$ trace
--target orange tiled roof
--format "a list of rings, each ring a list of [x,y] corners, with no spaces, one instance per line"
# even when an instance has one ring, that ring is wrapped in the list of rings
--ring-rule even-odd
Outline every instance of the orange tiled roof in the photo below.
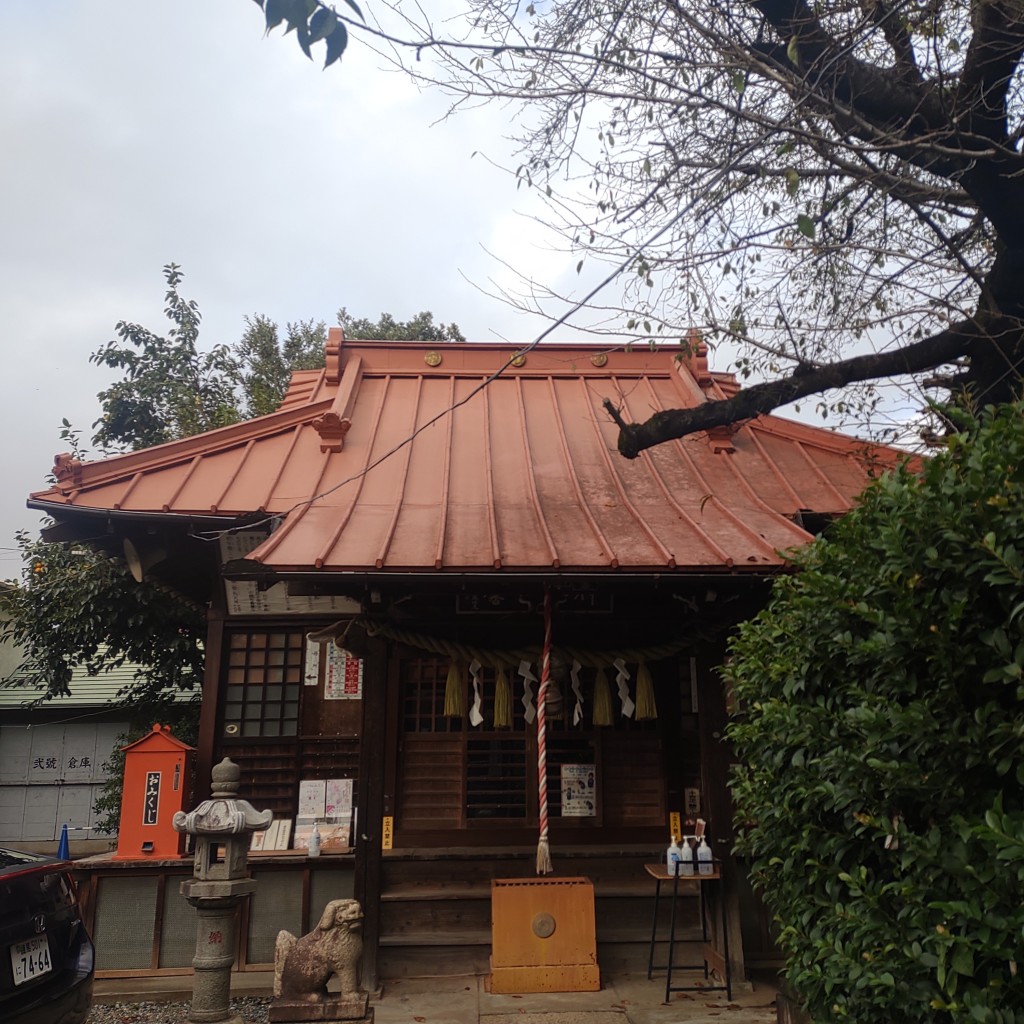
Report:
[[[657,446],[630,462],[616,453],[616,428],[600,405],[608,396],[628,420],[641,421],[657,410],[690,406],[735,391],[731,377],[709,373],[704,355],[679,362],[678,349],[610,351],[548,343],[484,387],[480,385],[513,354],[507,345],[345,341],[333,330],[325,370],[296,372],[281,408],[270,415],[143,451],[85,464],[58,457],[56,486],[33,494],[29,503],[65,518],[70,508],[222,518],[259,513],[282,517],[279,528],[248,557],[280,570],[317,568],[354,571],[629,571],[764,570],[784,564],[778,553],[810,539],[792,519],[798,511],[846,512],[866,482],[868,465],[894,465],[901,453],[774,417]]]

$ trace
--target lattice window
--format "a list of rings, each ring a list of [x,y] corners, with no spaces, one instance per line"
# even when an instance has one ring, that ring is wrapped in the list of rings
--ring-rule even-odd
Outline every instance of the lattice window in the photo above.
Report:
[[[467,739],[466,760],[466,817],[470,820],[511,819],[525,819],[527,814],[526,795],[526,746],[523,735],[498,738],[496,733],[494,738],[472,737]]]
[[[457,732],[462,730],[461,719],[444,716],[445,691],[449,665],[449,658],[417,658],[403,661],[400,688],[403,732],[416,734]]]
[[[229,736],[252,737],[293,737],[298,735],[300,690],[302,675],[303,634],[299,631],[229,633],[224,712],[224,733]]]
[[[527,746],[523,707],[513,701],[511,730],[494,730],[495,672],[484,669],[482,680],[482,728],[471,730],[465,717],[448,717],[443,714],[449,665],[448,658],[412,658],[402,661],[400,683],[403,741],[403,795],[404,821],[408,824],[430,815],[436,824],[492,820],[521,820],[527,817]],[[464,679],[462,697],[467,711],[474,695]]]
[[[449,660],[443,657],[409,657],[400,663],[399,686],[402,737],[399,788],[399,817],[405,828],[471,827],[495,821],[526,824],[537,819],[536,726],[525,722],[521,677],[510,671],[512,727],[495,729],[496,672],[488,668],[481,671],[481,726],[472,726],[467,718],[475,695],[470,677],[463,678],[463,717],[443,715]],[[572,723],[575,700],[568,677],[560,680],[561,708],[550,707],[547,722],[549,815],[561,820],[561,769],[563,765],[594,765],[597,783],[594,815],[566,817],[565,822],[576,828],[604,824],[657,824],[664,820],[663,780],[660,768],[661,747],[657,723],[623,719],[612,676],[613,714],[609,727],[592,725],[595,670],[586,667],[581,673],[585,715],[579,725]],[[621,746],[630,752],[626,758],[605,756],[607,751]]]

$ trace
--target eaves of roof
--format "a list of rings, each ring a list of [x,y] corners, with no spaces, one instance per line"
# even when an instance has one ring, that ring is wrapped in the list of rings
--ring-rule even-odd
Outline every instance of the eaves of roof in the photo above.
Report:
[[[703,351],[679,360],[679,350],[613,349],[543,344],[506,367],[515,351],[500,345],[346,341],[332,330],[325,370],[298,372],[279,410],[269,416],[94,464],[58,463],[56,486],[32,495],[31,504],[66,515],[85,510],[230,519],[263,514],[277,528],[248,558],[280,571],[641,573],[775,571],[786,563],[784,552],[810,539],[796,521],[803,510],[836,516],[849,509],[873,472],[896,464],[904,453],[772,416],[662,444],[628,461],[616,453],[616,428],[601,405],[609,397],[626,420],[640,421],[663,409],[692,406],[736,391],[734,379],[709,372]]]

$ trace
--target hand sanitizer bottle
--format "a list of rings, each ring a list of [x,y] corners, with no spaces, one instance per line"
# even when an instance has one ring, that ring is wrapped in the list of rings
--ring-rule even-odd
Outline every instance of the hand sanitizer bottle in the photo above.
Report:
[[[682,860],[682,852],[677,844],[676,835],[671,836],[671,843],[667,850],[666,863],[666,867],[669,874],[673,876],[679,873]]]
[[[706,842],[702,835],[697,850],[698,872],[701,875],[710,875],[714,873],[714,867],[711,847]]]
[[[693,851],[688,840],[684,839],[682,847],[682,858],[680,866],[680,874],[684,876],[692,876],[694,872]]]
[[[319,857],[321,850],[321,837],[319,832],[317,823],[314,821],[313,829],[309,839],[308,854],[311,857]]]

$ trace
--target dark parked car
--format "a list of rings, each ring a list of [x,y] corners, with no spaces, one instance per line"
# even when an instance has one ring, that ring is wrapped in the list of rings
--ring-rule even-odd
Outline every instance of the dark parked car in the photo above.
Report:
[[[0,1021],[4,1024],[83,1024],[90,1010],[94,969],[94,949],[81,919],[76,890],[68,861],[0,848]]]

